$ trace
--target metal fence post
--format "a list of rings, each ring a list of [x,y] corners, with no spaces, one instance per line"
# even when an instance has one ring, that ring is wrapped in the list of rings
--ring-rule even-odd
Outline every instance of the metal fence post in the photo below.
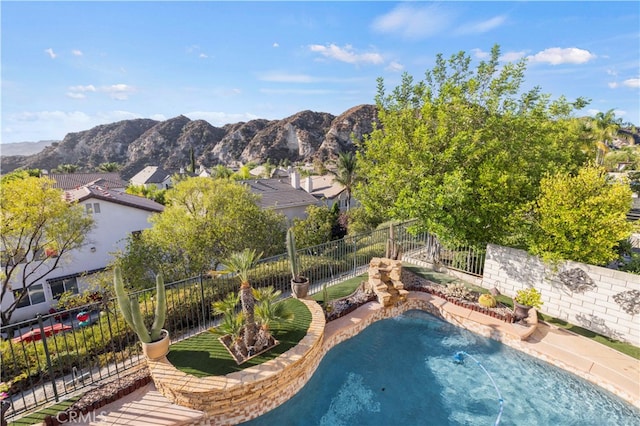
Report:
[[[40,331],[42,338],[44,351],[45,351],[46,360],[50,378],[52,384],[55,401],[58,402],[59,398],[55,381],[55,377],[48,348],[47,341],[47,337],[44,331],[42,316],[43,315],[39,314],[37,316]]]
[[[203,280],[202,274],[200,274],[199,277],[199,283],[201,299],[202,324],[200,324],[200,328],[204,328],[206,323],[205,314],[205,300]]]

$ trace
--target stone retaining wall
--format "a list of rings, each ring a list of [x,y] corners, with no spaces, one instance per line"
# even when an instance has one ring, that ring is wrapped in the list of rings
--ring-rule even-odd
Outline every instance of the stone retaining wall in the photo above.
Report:
[[[160,393],[176,404],[205,412],[213,425],[232,425],[247,421],[265,413],[282,404],[298,392],[307,382],[315,371],[324,354],[322,345],[325,325],[324,314],[321,307],[314,301],[302,300],[310,310],[312,318],[307,334],[298,345],[277,358],[256,366],[224,376],[215,376],[200,378],[179,371],[165,358],[158,361],[148,361],[152,377]]]
[[[489,244],[487,249],[482,286],[486,288],[496,287],[501,293],[513,297],[519,289],[534,287],[542,293],[543,305],[540,310],[544,313],[617,340],[627,341],[636,346],[640,346],[640,275],[627,273],[611,269],[575,262],[565,262],[559,265],[556,270],[545,264],[539,259],[521,250]]]

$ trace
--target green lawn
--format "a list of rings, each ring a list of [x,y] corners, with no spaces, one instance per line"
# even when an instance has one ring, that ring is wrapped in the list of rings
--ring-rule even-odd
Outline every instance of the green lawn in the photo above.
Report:
[[[418,276],[429,280],[438,284],[446,285],[447,284],[456,281],[460,281],[456,278],[446,274],[433,271],[422,267],[404,263],[402,268],[413,273]]]
[[[349,295],[353,293],[356,289],[363,281],[367,279],[368,274],[363,274],[327,288],[328,299],[333,300],[341,298]],[[317,301],[321,303],[323,302],[323,294],[322,290],[311,296],[312,299]]]
[[[167,357],[172,364],[181,371],[199,377],[218,375],[224,375],[263,363],[276,357],[293,347],[305,336],[311,322],[311,313],[303,303],[296,299],[291,298],[280,302],[286,304],[293,314],[293,320],[273,325],[272,330],[276,338],[280,343],[275,348],[240,365],[236,363],[226,349],[219,341],[217,335],[209,331],[200,334],[171,345],[170,351]]]
[[[55,416],[69,407],[74,403],[81,398],[82,395],[78,395],[66,400],[33,413],[11,422],[9,425],[22,426],[37,424],[42,423],[47,415]]]

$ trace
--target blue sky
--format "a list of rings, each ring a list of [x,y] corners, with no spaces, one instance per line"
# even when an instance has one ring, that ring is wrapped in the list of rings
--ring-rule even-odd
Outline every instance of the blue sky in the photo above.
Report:
[[[65,134],[120,120],[143,117],[163,120],[183,114],[192,119],[204,119],[217,126],[257,118],[280,119],[306,109],[338,115],[354,105],[374,102],[377,77],[383,77],[387,88],[395,87],[404,71],[419,79],[433,66],[437,52],[447,57],[462,50],[479,60],[499,43],[504,62],[528,57],[525,89],[538,86],[555,98],[563,94],[571,100],[581,95],[592,100],[584,114],[614,109],[618,117],[640,126],[640,8],[637,2],[258,2],[25,2],[1,1],[1,135],[3,143],[63,138]]]

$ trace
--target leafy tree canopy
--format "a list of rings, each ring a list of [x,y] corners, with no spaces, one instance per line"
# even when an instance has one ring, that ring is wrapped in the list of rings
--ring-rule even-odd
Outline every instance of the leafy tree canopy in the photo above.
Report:
[[[64,200],[62,191],[53,187],[54,181],[45,177],[41,178],[32,176],[27,171],[22,171],[3,176],[0,187],[0,237],[2,256],[0,302],[5,298],[10,290],[28,289],[57,269],[66,253],[82,246],[86,236],[94,226],[93,218],[85,214],[81,206],[69,203]],[[21,291],[11,304],[4,304],[0,317],[3,324],[7,324],[20,301],[27,296],[26,291]]]
[[[504,243],[518,228],[518,223],[514,223],[514,212],[538,196],[540,181],[546,172],[560,170],[574,171],[585,162],[586,155],[582,148],[581,134],[572,115],[574,110],[584,107],[588,102],[581,98],[572,103],[562,97],[553,101],[537,87],[521,94],[525,70],[525,59],[515,63],[499,63],[499,46],[493,46],[490,58],[472,69],[470,57],[462,51],[447,60],[438,54],[434,69],[427,70],[424,81],[414,82],[412,77],[405,73],[399,86],[387,93],[382,79],[378,80],[377,108],[380,125],[365,139],[358,155],[359,169],[363,179],[355,188],[356,196],[370,216],[381,215],[397,219],[418,218],[424,229],[436,234],[445,241],[481,245],[487,242]]]
[[[563,172],[546,176],[541,182],[541,192],[533,207],[532,225],[529,234],[529,251],[549,261],[570,260],[598,265],[604,265],[618,257],[617,244],[630,236],[633,226],[625,217],[631,205],[631,190],[626,182],[610,181],[602,168],[590,166],[582,169],[575,175]]]
[[[117,262],[133,264],[138,260],[145,260],[145,266],[137,269],[135,274],[128,274],[133,281],[147,279],[151,272],[161,271],[167,279],[177,279],[196,275],[216,268],[221,261],[231,253],[249,247],[269,255],[281,253],[284,249],[284,218],[270,210],[263,210],[257,205],[258,198],[244,186],[231,180],[202,178],[196,177],[183,179],[165,194],[166,206],[163,212],[151,218],[152,227],[144,231],[139,239],[130,238],[128,251],[122,254]]]
[[[326,206],[320,206],[310,205],[306,210],[307,215],[306,219],[294,218],[293,230],[296,240],[297,246],[301,248],[313,246],[325,243],[332,240],[333,230],[338,216],[336,212]]]

